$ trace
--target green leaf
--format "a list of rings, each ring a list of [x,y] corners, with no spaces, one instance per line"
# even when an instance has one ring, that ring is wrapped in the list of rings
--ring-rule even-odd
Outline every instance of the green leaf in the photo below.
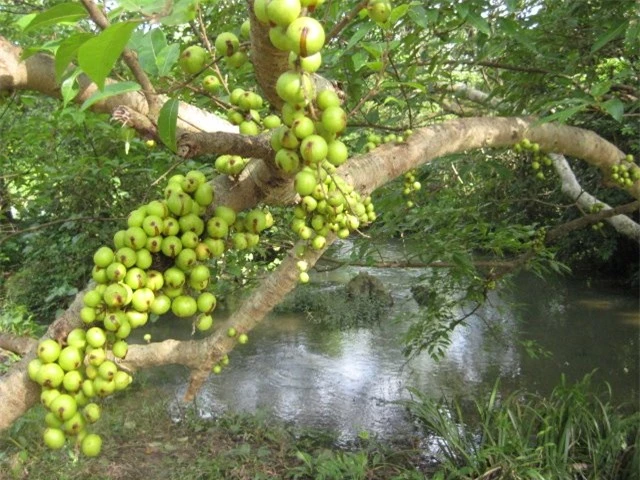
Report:
[[[632,20],[629,24],[626,32],[625,37],[624,43],[626,48],[632,51],[636,49],[640,48],[640,21],[636,20]]]
[[[411,6],[410,4],[404,4],[396,7],[391,11],[390,20],[390,24],[392,25],[394,24],[407,13]]]
[[[160,21],[163,25],[171,26],[183,24],[195,19],[197,8],[198,0],[176,0],[173,5],[173,8],[167,16],[161,18]]]
[[[43,52],[47,52],[53,54],[59,46],[57,41],[52,42],[47,42],[46,44],[37,46],[27,47],[23,49],[20,55],[20,59],[23,61],[32,56],[38,53]]]
[[[78,50],[78,63],[85,73],[97,84],[99,89],[103,89],[106,77],[110,73],[125,47],[134,29],[138,26],[138,22],[128,22],[111,25],[97,36],[85,42]]]
[[[356,72],[360,70],[367,62],[369,58],[369,55],[364,51],[361,50],[356,52],[350,57],[354,67],[354,69]]]
[[[76,22],[88,16],[88,14],[84,7],[79,3],[61,3],[35,16],[31,22],[25,27],[24,31],[27,32],[42,27],[65,22]]]
[[[408,13],[409,18],[419,27],[425,30],[429,28],[429,18],[427,17],[427,13],[423,6],[417,6],[410,10]]]
[[[172,1],[162,0],[119,0],[120,7],[125,11],[140,13],[148,17],[155,17],[159,23],[166,25],[177,25],[187,23],[195,18],[199,0],[176,0]]]
[[[610,29],[598,38],[595,42],[591,49],[592,54],[596,52],[602,48],[608,43],[616,38],[620,36],[625,32],[628,22],[625,20],[618,25]]]
[[[588,106],[584,103],[568,108],[559,111],[547,116],[543,117],[540,121],[542,123],[550,122],[554,121],[562,123],[566,122],[570,118],[577,113],[585,109]]]
[[[599,97],[605,94],[609,91],[611,86],[611,82],[609,81],[603,81],[593,85],[590,90],[590,94],[594,97]]]
[[[166,0],[120,0],[119,3],[120,7],[126,11],[143,13],[146,15],[158,15],[165,12],[165,8]]]
[[[136,32],[131,39],[131,47],[134,48],[138,56],[138,59],[143,69],[151,75],[158,76],[158,70],[156,60],[158,53],[167,46],[167,41],[164,33],[160,28],[156,28],[146,33]]]
[[[93,38],[93,35],[86,33],[79,33],[64,40],[59,46],[55,55],[55,66],[56,80],[60,80],[63,74],[66,69],[76,56],[79,47],[89,39]]]
[[[179,99],[170,99],[161,108],[158,120],[158,134],[161,140],[169,149],[175,153],[177,150],[177,144],[176,133],[177,119],[179,107]]]
[[[161,50],[156,58],[156,65],[158,69],[158,76],[164,76],[168,75],[173,67],[177,62],[179,58],[180,54],[180,46],[177,44],[168,45]]]
[[[85,100],[81,107],[81,110],[85,110],[97,102],[109,97],[140,90],[141,86],[138,83],[130,81],[120,82],[107,85],[102,91],[98,91]]]
[[[624,112],[624,105],[622,101],[617,98],[612,98],[603,103],[602,104],[602,108],[618,122],[622,121],[623,116]]]
[[[469,12],[466,18],[466,21],[476,28],[476,29],[485,34],[490,36],[491,31],[489,23],[485,19],[478,15],[472,12]]]
[[[63,103],[63,107],[66,107],[75,97],[79,91],[79,88],[76,83],[77,76],[83,72],[77,67],[74,72],[62,82],[60,90],[62,95]]]
[[[359,25],[356,31],[349,40],[347,45],[343,51],[347,51],[348,50],[355,45],[373,28],[371,23],[367,22],[369,23],[364,23]]]
[[[18,20],[16,20],[14,24],[20,29],[23,30],[29,25],[38,14],[36,13],[33,13],[21,16]]]

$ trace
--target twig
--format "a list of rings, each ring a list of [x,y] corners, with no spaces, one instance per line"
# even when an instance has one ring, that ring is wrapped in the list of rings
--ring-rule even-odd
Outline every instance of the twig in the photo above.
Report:
[[[339,22],[338,22],[326,36],[326,45],[343,30],[349,22],[351,22],[368,3],[368,0],[363,0],[358,4]]]

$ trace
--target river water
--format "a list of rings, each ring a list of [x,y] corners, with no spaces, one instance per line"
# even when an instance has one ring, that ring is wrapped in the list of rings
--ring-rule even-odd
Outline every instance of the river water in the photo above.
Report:
[[[387,319],[372,327],[332,331],[311,322],[302,314],[273,314],[250,333],[250,343],[237,347],[230,355],[230,363],[220,375],[211,375],[196,400],[198,411],[205,419],[226,412],[251,412],[262,411],[298,426],[332,430],[341,442],[351,442],[362,430],[387,441],[403,437],[412,427],[399,400],[410,398],[408,387],[416,388],[434,397],[466,397],[487,392],[499,378],[503,393],[519,388],[547,394],[564,373],[572,382],[595,370],[596,384],[606,381],[611,385],[616,402],[638,402],[640,376],[639,355],[640,316],[637,292],[603,288],[588,288],[579,280],[560,278],[544,281],[526,273],[517,277],[514,287],[493,296],[489,305],[455,331],[445,357],[438,362],[423,354],[409,361],[402,355],[402,338],[408,324],[396,319],[400,313],[418,309],[409,289],[424,272],[419,269],[385,269],[345,267],[330,273],[312,275],[312,283],[319,289],[327,288],[327,282],[345,282],[360,271],[365,271],[393,287],[394,304]],[[188,378],[186,370],[177,367],[145,373],[148,380],[163,382],[178,399],[183,392]],[[532,359],[521,344],[522,340],[533,340],[552,354],[547,358]],[[158,331],[154,335],[157,340],[169,332]],[[495,335],[496,325],[502,334]]]

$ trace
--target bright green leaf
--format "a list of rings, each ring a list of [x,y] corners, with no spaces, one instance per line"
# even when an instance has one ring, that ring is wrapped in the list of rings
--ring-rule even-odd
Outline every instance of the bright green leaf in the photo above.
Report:
[[[146,33],[139,32],[135,32],[131,39],[130,45],[136,52],[140,63],[143,69],[150,75],[158,75],[157,61],[156,59],[159,52],[168,45],[164,32],[159,28],[155,28]]]
[[[23,61],[32,56],[38,53],[47,52],[53,54],[58,47],[58,41],[48,42],[46,44],[37,46],[29,47],[23,49],[20,55],[20,59]]]
[[[177,150],[177,142],[176,135],[177,119],[179,107],[179,99],[170,99],[165,103],[161,109],[158,120],[158,134],[161,140],[171,151],[176,152]]]
[[[77,67],[74,72],[62,82],[60,90],[62,95],[63,103],[63,107],[66,107],[75,97],[79,91],[79,87],[77,85],[76,80],[78,76],[82,71]]]
[[[15,24],[19,29],[24,30],[33,20],[38,14],[36,13],[32,13],[30,14],[24,15],[19,18],[19,19],[15,21]]]
[[[61,3],[35,16],[31,22],[25,27],[24,31],[27,32],[42,27],[65,22],[76,22],[88,16],[87,12],[83,6],[79,3]]]
[[[55,67],[56,79],[59,81],[67,67],[74,59],[80,46],[85,42],[93,37],[93,35],[86,33],[80,33],[67,38],[63,41],[58,48],[55,54]]]
[[[392,9],[390,17],[390,22],[393,26],[396,22],[405,15],[406,15],[411,6],[412,5],[406,4],[402,4]]]
[[[140,90],[141,88],[139,84],[131,81],[121,82],[106,85],[102,91],[97,91],[86,100],[81,106],[81,110],[85,110],[97,102],[105,99],[109,97]]]
[[[111,25],[97,36],[85,42],[78,50],[78,63],[85,73],[102,89],[106,78],[110,73],[125,47],[134,29],[138,26],[138,22],[128,22]]]

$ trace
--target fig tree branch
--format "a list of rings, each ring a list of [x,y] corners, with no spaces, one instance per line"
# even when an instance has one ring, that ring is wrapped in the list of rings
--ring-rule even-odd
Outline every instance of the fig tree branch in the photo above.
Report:
[[[26,354],[37,345],[38,341],[36,339],[24,336],[15,335],[8,333],[0,333],[0,348],[20,355],[24,355]]]
[[[367,194],[412,169],[445,155],[477,149],[511,147],[525,137],[540,144],[542,150],[562,152],[601,168],[606,176],[612,165],[620,163],[625,154],[595,133],[573,127],[553,124],[536,124],[535,119],[490,117],[461,119],[419,129],[405,143],[384,145],[366,154],[354,157],[337,171],[362,194]],[[202,365],[209,365],[235,345],[235,340],[224,336],[224,332],[216,331],[213,335],[200,341],[182,342],[174,341],[142,346],[131,345],[125,364],[134,369],[143,368],[148,365],[179,363],[192,367],[196,363],[187,395],[190,399],[209,373]],[[297,284],[296,258],[288,256],[274,273],[260,283],[230,320],[230,324],[240,332],[248,332]],[[268,182],[274,176],[260,159],[249,164],[239,182],[221,179],[223,188],[226,180],[228,189],[217,193],[216,201],[225,203],[238,210],[243,210],[269,198],[282,201],[282,192],[292,191],[290,179],[273,185]],[[21,361],[14,365],[0,381],[0,430],[7,427],[37,401],[39,387],[28,379],[25,366],[35,353],[29,352]],[[82,302],[82,292],[72,304],[49,328],[47,336],[63,340],[71,329],[80,324],[79,313]],[[640,197],[640,182],[636,181],[627,191],[636,197]],[[311,250],[307,260],[310,266],[320,257],[321,253]],[[261,171],[267,181],[258,186]]]
[[[275,153],[270,144],[269,140],[270,136],[266,135],[253,136],[224,132],[214,132],[210,133],[186,133],[181,136],[178,141],[178,154],[183,157],[188,158],[196,157],[207,154],[227,154],[238,155],[249,158],[261,158],[273,162],[275,158]]]

